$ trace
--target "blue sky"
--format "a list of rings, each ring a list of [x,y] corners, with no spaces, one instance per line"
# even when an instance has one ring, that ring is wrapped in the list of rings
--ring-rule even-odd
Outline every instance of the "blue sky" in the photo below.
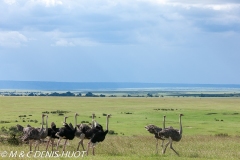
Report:
[[[240,4],[239,0],[188,0],[178,1],[174,0],[56,0],[0,0],[0,80],[41,81],[76,82],[142,82],[165,83],[192,83],[215,84],[240,84]]]

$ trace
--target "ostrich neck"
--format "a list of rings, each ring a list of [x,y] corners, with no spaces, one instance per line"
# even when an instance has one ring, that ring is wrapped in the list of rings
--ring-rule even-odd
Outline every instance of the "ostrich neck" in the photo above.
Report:
[[[109,118],[110,117],[107,117],[106,128],[106,130],[108,130]]]
[[[46,133],[48,133],[48,115],[46,118]]]
[[[163,119],[163,129],[165,129],[165,116]]]
[[[75,115],[75,127],[77,127],[77,115]]]
[[[68,118],[64,117],[64,123],[66,123],[66,119]]]
[[[94,121],[94,115],[92,115],[92,127],[96,126],[93,124],[95,124]]]
[[[42,123],[41,128],[43,129],[44,120],[44,116],[42,116]]]
[[[179,132],[181,136],[182,135],[182,131],[183,133],[182,128],[181,115],[179,118],[180,128]]]

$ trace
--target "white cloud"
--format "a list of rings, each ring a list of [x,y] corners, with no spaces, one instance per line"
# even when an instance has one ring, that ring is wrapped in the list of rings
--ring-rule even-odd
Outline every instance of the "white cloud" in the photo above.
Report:
[[[60,39],[55,42],[54,46],[65,46],[63,47],[70,46],[74,46],[74,43],[72,42],[70,42],[65,39]]]
[[[56,41],[54,44],[51,45],[54,46],[70,47],[77,46],[94,46],[98,45],[98,43],[85,38],[61,38],[57,40]]]
[[[23,45],[30,40],[27,37],[20,33],[16,31],[7,31],[5,32],[0,32],[0,46],[9,47],[18,47]]]
[[[4,0],[5,3],[11,5],[17,2],[15,1],[17,0]]]
[[[223,28],[218,32],[229,31],[238,31],[236,24],[240,24],[239,13],[239,4],[235,3],[227,3],[227,1],[220,0],[220,2],[212,0],[208,1],[190,1],[184,0],[180,3],[176,0],[136,0],[132,1],[122,0],[111,1],[107,0],[94,0],[90,1],[84,0],[79,1],[71,0],[20,0],[15,3],[21,4],[19,6],[15,5],[15,8],[11,6],[3,11],[0,10],[0,14],[5,15],[0,20],[0,29],[9,31],[14,30],[32,35],[37,32],[48,33],[57,30],[62,33],[60,35],[54,34],[50,36],[42,35],[41,39],[48,37],[49,45],[56,46],[92,46],[107,43],[126,44],[147,43],[149,44],[157,42],[164,44],[172,44],[176,41],[178,44],[180,39],[187,39],[185,35],[195,33],[195,29],[213,32],[218,28]],[[9,4],[15,2],[14,0],[5,0]],[[36,40],[41,38],[34,37]],[[55,6],[54,8],[48,8]]]
[[[30,3],[33,4],[42,4],[46,6],[46,7],[50,7],[60,5],[62,5],[64,3],[60,0],[31,0]]]

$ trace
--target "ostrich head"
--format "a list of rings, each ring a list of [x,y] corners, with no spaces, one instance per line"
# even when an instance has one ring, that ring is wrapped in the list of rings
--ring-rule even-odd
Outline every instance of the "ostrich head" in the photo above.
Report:
[[[152,134],[156,134],[158,132],[162,130],[162,128],[160,128],[152,124],[148,124],[150,125],[145,126],[145,128],[148,132]]]
[[[179,114],[180,117],[185,115],[183,115],[183,114]]]
[[[153,126],[155,125],[150,125],[152,124],[145,126],[145,129],[151,133],[155,133],[155,130]]]
[[[79,116],[79,114],[77,113],[75,113],[75,116]]]
[[[63,125],[64,127],[67,123],[66,124],[66,119],[69,117],[65,116],[64,119]]]
[[[51,127],[56,127],[56,125],[53,121],[51,124]]]
[[[18,131],[23,131],[24,127],[18,124],[16,126]]]

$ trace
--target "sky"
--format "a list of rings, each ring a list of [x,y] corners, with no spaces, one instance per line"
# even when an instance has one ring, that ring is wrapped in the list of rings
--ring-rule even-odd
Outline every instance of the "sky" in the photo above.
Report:
[[[155,83],[181,83],[204,84],[240,84],[240,0],[234,0],[161,0],[47,0],[0,0],[0,80],[27,81],[79,82],[132,82]]]

